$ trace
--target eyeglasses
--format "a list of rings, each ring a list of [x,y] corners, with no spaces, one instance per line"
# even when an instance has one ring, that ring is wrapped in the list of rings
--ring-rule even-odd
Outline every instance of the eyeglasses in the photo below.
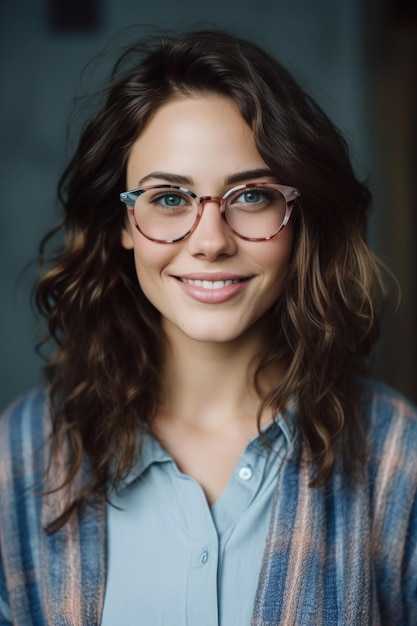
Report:
[[[269,183],[251,183],[234,187],[226,192],[223,197],[205,196],[199,197],[193,192],[181,186],[161,184],[143,187],[121,193],[120,200],[126,204],[136,227],[142,235],[153,241],[163,243],[174,243],[180,241],[190,235],[198,225],[206,202],[218,202],[221,215],[234,233],[241,238],[250,241],[262,241],[272,239],[288,224],[293,208],[295,199],[300,196],[299,191],[293,187]]]

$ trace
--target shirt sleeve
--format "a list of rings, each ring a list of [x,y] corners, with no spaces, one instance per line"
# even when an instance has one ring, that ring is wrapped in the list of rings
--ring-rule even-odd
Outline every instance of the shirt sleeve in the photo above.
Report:
[[[383,624],[401,624],[401,626],[415,626],[417,622],[417,409],[399,394],[380,384],[372,400],[373,438],[371,442],[370,457],[370,465],[372,477],[373,539],[372,551],[374,562],[380,614]]]
[[[11,612],[8,600],[8,594],[7,590],[2,556],[0,551],[0,626],[12,626],[12,619]]]
[[[403,572],[403,579],[405,618],[405,626],[413,626],[417,624],[417,492],[416,494],[413,507],[411,513],[405,548],[405,554]]]

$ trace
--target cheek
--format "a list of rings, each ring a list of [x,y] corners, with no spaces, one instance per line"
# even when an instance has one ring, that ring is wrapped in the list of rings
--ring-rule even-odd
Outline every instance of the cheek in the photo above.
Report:
[[[133,245],[136,271],[140,285],[144,291],[152,286],[156,286],[156,282],[171,259],[172,254],[167,247],[150,241],[144,238],[139,236],[139,237],[134,236],[133,241]]]
[[[277,238],[264,243],[264,247],[261,251],[260,262],[270,274],[275,274],[277,279],[284,279],[292,257],[293,245],[293,228],[286,228],[278,234]]]

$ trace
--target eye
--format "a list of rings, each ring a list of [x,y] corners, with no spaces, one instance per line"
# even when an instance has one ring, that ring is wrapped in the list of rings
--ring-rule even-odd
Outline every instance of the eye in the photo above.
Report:
[[[167,217],[173,218],[178,217],[183,217],[194,212],[196,207],[193,197],[183,190],[174,188],[152,188],[145,190],[138,198],[135,205],[136,209],[144,215],[160,216],[158,218]]]
[[[239,205],[247,207],[257,207],[264,206],[271,201],[271,194],[265,189],[250,188],[238,192],[228,200],[231,205]]]
[[[264,192],[256,189],[248,190],[242,193],[237,197],[235,201],[250,204],[255,204],[263,201],[267,199]]]
[[[153,198],[152,202],[160,204],[168,208],[176,208],[187,204],[186,198],[182,195],[170,192],[170,193],[161,194]]]

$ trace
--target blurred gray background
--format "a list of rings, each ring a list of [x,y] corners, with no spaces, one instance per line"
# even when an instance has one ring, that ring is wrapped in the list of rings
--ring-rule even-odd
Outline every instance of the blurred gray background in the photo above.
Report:
[[[0,0],[0,166],[1,178],[0,207],[0,409],[16,397],[42,381],[42,362],[32,349],[39,334],[29,303],[31,288],[37,272],[33,263],[41,236],[58,220],[59,211],[55,197],[57,180],[74,147],[78,130],[74,126],[67,137],[67,122],[75,95],[88,91],[88,80],[97,80],[91,72],[80,86],[80,76],[85,65],[120,29],[135,24],[183,30],[197,26],[223,28],[263,44],[285,64],[320,103],[347,138],[358,175],[369,180],[375,198],[370,230],[371,245],[395,272],[402,289],[402,302],[397,312],[387,314],[381,341],[373,359],[373,372],[417,401],[416,258],[417,63],[417,24],[415,3],[390,0],[290,0],[211,0],[204,5],[190,0],[151,0]]]

